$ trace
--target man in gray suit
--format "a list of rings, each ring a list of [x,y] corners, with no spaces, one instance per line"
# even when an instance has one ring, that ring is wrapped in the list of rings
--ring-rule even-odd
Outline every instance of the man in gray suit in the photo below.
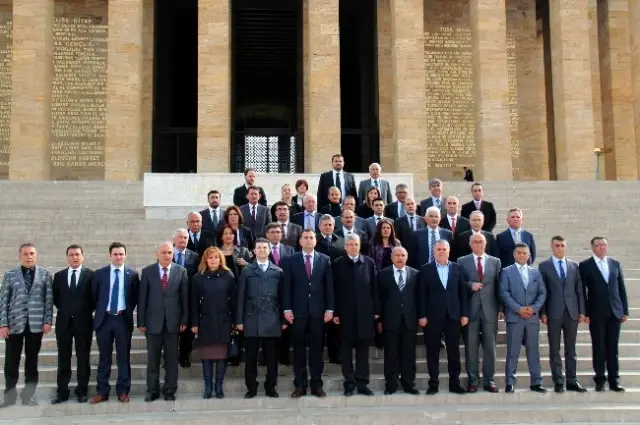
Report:
[[[434,206],[439,208],[441,213],[442,217],[446,216],[446,199],[448,198],[442,196],[443,183],[440,179],[434,178],[429,181],[430,196],[420,202],[420,211],[424,213],[429,208]]]
[[[516,380],[516,374],[521,345],[524,342],[531,380],[530,390],[544,394],[546,390],[542,385],[539,349],[539,332],[540,328],[539,313],[546,299],[546,288],[538,270],[528,265],[530,253],[528,245],[521,243],[516,243],[514,250],[515,263],[503,269],[500,278],[500,296],[505,305],[505,316],[507,324],[507,355],[505,372],[506,378],[506,393],[513,393]]]
[[[247,190],[247,195],[248,203],[240,207],[240,210],[243,216],[244,221],[244,225],[251,229],[256,238],[265,236],[265,227],[270,221],[270,209],[259,203],[261,197],[260,192],[260,188],[251,185]]]
[[[52,276],[46,269],[36,265],[37,253],[35,246],[28,242],[19,247],[20,266],[6,272],[0,290],[0,338],[5,339],[5,381],[4,400],[0,401],[0,409],[16,404],[19,369],[23,345],[25,356],[25,386],[20,395],[23,405],[36,406],[35,392],[38,381],[38,358],[43,334],[50,332],[53,321],[53,299]]]
[[[565,252],[567,244],[563,236],[554,236],[551,241],[552,257],[540,263],[539,270],[545,284],[547,292],[546,301],[541,310],[541,320],[548,328],[548,335],[550,355],[550,363],[555,392],[560,393],[564,392],[564,378],[562,370],[562,359],[560,353],[560,346],[561,334],[564,334],[564,347],[567,381],[566,387],[568,391],[587,392],[586,388],[582,387],[577,380],[576,369],[577,356],[576,351],[576,344],[578,324],[585,322],[585,304],[582,283],[577,262],[565,258]]]
[[[381,197],[387,205],[392,202],[392,195],[390,190],[390,186],[388,181],[380,178],[381,174],[381,165],[377,163],[372,163],[369,167],[369,172],[370,178],[363,180],[359,183],[358,196],[358,205],[363,204],[366,200],[367,191],[372,187],[376,187],[380,192]]]
[[[290,210],[288,205],[284,201],[279,201],[274,204],[277,223],[281,226],[282,232],[282,237],[281,242],[286,245],[295,249],[295,250],[299,250],[299,238],[302,231],[302,227],[290,221]]]
[[[394,221],[393,219],[385,217],[384,214],[385,207],[385,203],[383,199],[377,198],[379,199],[374,200],[372,204],[374,215],[366,219],[367,224],[369,227],[369,231],[370,239],[372,239],[375,234],[377,227],[378,222],[384,218],[386,218],[393,223]]]
[[[140,283],[137,316],[137,328],[146,335],[147,345],[147,392],[145,402],[151,402],[159,398],[160,393],[159,376],[161,354],[164,349],[166,375],[163,389],[164,399],[168,401],[174,401],[177,388],[178,370],[178,343],[179,333],[184,331],[188,325],[189,287],[189,278],[185,268],[173,262],[173,247],[171,242],[164,242],[157,249],[157,262],[146,267],[142,270]]]
[[[498,389],[494,382],[496,351],[496,339],[498,327],[498,320],[504,320],[504,307],[499,295],[501,264],[500,259],[486,254],[486,237],[481,233],[476,233],[470,239],[472,254],[461,257],[456,261],[462,268],[471,294],[470,301],[469,325],[466,331],[465,352],[467,373],[469,378],[468,387],[468,392],[473,393],[477,392],[479,380],[479,345],[482,344],[483,350],[483,368],[484,390],[493,393],[497,393]]]

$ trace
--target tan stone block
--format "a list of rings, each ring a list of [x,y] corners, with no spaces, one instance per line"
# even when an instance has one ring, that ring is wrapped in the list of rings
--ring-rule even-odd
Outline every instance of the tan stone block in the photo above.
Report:
[[[631,40],[631,53],[632,69],[634,104],[635,138],[636,152],[636,156],[638,159],[638,172],[640,176],[640,2],[632,0],[629,4],[629,21]]]

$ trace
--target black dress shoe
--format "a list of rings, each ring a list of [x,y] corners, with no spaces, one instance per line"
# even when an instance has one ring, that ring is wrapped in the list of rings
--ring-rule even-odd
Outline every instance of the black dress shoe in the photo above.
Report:
[[[299,398],[305,396],[306,396],[307,393],[306,388],[295,388],[291,395],[291,398]]]
[[[453,386],[449,387],[449,391],[450,393],[459,394],[465,394],[468,392],[462,386],[458,385],[457,386]]]
[[[164,400],[167,401],[175,401],[176,399],[175,395],[173,394],[165,394],[164,396]]]
[[[223,391],[216,391],[215,393],[215,397],[218,399],[222,399],[226,396],[225,395]]]
[[[38,402],[35,396],[32,396],[31,398],[25,399],[22,400],[22,404],[26,406],[32,406],[30,407],[38,406]]]
[[[312,389],[310,393],[314,396],[319,398],[323,398],[326,397],[326,392],[321,388],[317,388],[319,389]]]
[[[507,385],[505,388],[505,392],[508,393],[514,393],[515,391],[514,386],[512,385]]]
[[[345,389],[344,392],[344,396],[349,397],[354,395],[354,389]]]
[[[534,392],[542,393],[546,393],[548,391],[541,385],[532,385],[534,386],[530,386],[530,390]]]
[[[488,384],[487,384],[483,387],[485,391],[492,393],[498,393],[499,391],[498,387],[493,382]]]
[[[374,394],[374,392],[370,389],[367,387],[362,387],[357,389],[357,393],[361,395],[369,396],[373,396]]]
[[[564,385],[562,384],[555,384],[554,387],[554,392],[559,393],[563,393],[564,391]]]
[[[598,392],[604,392],[605,390],[605,385],[602,383],[596,383],[595,391]]]
[[[189,368],[191,367],[191,363],[189,359],[184,359],[180,360],[180,366],[183,368]]]
[[[76,397],[78,398],[77,399],[78,403],[87,403],[88,399],[89,398],[85,395],[80,395]]]
[[[68,401],[68,398],[58,397],[55,398],[51,400],[51,402],[52,405],[55,405],[64,403]]]
[[[579,384],[578,382],[575,383],[566,385],[566,390],[568,391],[572,391],[576,392],[581,393],[587,392],[587,389]]]
[[[413,387],[414,388],[406,389],[404,391],[405,393],[413,395],[419,395],[420,393],[420,392],[417,388]]]
[[[245,399],[249,399],[253,398],[257,396],[257,390],[250,390],[246,392],[244,396]]]
[[[274,389],[269,389],[264,391],[267,397],[274,398],[279,398],[279,393]]]
[[[613,384],[615,385],[610,385],[610,390],[614,391],[615,392],[625,392],[625,388],[621,386],[618,384]]]
[[[1,401],[0,402],[0,408],[5,408],[16,404],[16,400],[9,400],[5,399]]]
[[[478,387],[475,385],[469,385],[467,392],[472,393],[476,393],[478,391]]]
[[[146,402],[152,402],[158,399],[159,398],[159,394],[147,393],[144,400]]]
[[[395,390],[391,390],[385,389],[384,394],[385,395],[392,395],[397,391]]]
[[[439,390],[437,386],[429,386],[426,392],[427,395],[433,395],[437,394]]]

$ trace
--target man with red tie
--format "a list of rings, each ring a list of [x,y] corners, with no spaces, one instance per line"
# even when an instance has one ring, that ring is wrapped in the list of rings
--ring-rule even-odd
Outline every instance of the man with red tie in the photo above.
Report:
[[[446,210],[447,214],[440,221],[439,227],[450,230],[455,238],[455,236],[471,229],[470,224],[468,219],[458,214],[458,209],[459,201],[457,197],[453,196],[446,197]]]

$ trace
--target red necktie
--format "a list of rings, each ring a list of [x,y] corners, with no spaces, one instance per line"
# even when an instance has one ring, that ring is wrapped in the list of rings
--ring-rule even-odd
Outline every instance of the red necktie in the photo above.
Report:
[[[305,271],[310,282],[311,280],[312,271],[311,268],[311,263],[310,261],[311,255],[305,255],[306,260],[305,261]]]
[[[162,288],[164,292],[166,292],[168,287],[168,276],[167,272],[168,270],[167,268],[163,268],[163,274],[161,280]]]
[[[451,229],[452,233],[454,233],[455,235],[456,223],[456,218],[454,217],[452,217],[451,222]]]
[[[479,257],[477,259],[477,268],[478,278],[481,283],[482,283],[484,274],[483,273],[482,259],[483,258]]]
[[[274,262],[278,267],[279,265],[279,260],[280,262],[279,253],[279,247],[275,246],[274,247],[272,253],[273,258]]]

